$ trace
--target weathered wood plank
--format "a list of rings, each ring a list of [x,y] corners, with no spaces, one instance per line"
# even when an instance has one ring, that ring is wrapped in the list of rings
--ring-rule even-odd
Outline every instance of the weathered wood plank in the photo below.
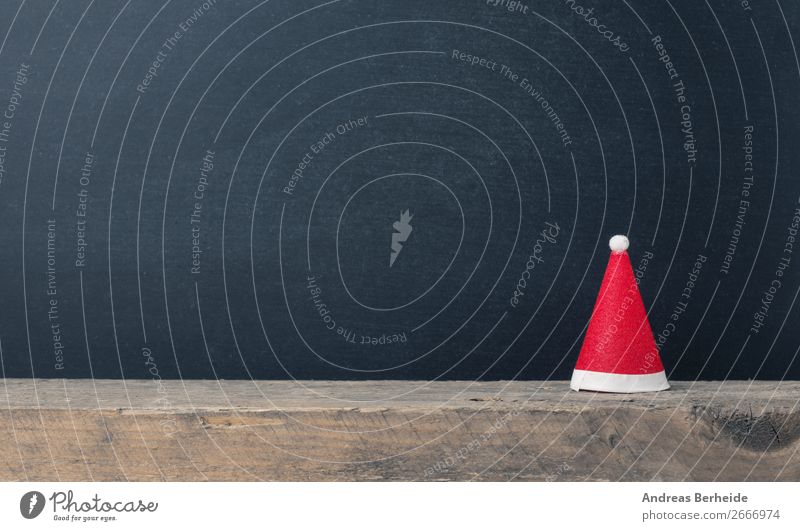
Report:
[[[22,380],[0,380],[0,421],[7,429],[0,431],[0,480],[604,480],[800,480],[800,382],[673,382],[673,390],[656,394],[620,395],[569,391],[566,382],[373,382]]]

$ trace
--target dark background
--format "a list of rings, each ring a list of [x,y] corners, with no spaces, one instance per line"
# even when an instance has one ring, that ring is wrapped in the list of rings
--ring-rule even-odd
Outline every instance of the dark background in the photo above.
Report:
[[[75,377],[513,379],[569,378],[608,257],[607,239],[618,232],[630,235],[630,257],[671,379],[800,379],[797,295],[800,257],[788,246],[800,194],[800,67],[796,51],[800,10],[795,2],[642,2],[584,1],[585,16],[574,2],[522,2],[518,8],[486,1],[277,1],[258,2],[3,2],[0,6],[0,109],[7,112],[0,187],[0,352],[4,376]],[[392,225],[408,208],[414,229],[390,268]],[[86,264],[76,268],[80,190],[86,195]],[[211,162],[196,224],[191,220],[204,157]],[[513,305],[514,288],[534,251],[540,259]],[[453,58],[454,50],[494,61],[496,71]],[[660,36],[678,76],[672,80],[652,41]],[[536,239],[548,222],[559,225],[558,236],[535,251]],[[306,153],[313,155],[290,195],[283,190]],[[745,172],[745,129],[752,128],[752,172]],[[595,22],[629,46],[623,51],[598,32]],[[148,87],[138,90],[154,61],[160,64]],[[329,143],[316,155],[309,147],[330,132]],[[337,126],[361,117],[367,123],[337,132]],[[191,273],[194,244],[200,252],[199,273]],[[94,158],[85,181],[80,181],[88,152]],[[678,102],[675,82],[684,83],[686,102]],[[570,137],[565,145],[554,122],[556,116]],[[503,76],[501,64],[519,74],[516,81]],[[528,95],[523,78],[547,103]],[[48,237],[53,254],[48,278]]]

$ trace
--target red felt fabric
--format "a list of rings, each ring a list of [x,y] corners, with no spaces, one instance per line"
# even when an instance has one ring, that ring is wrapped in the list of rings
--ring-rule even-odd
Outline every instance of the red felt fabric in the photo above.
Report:
[[[648,374],[660,372],[664,370],[633,272],[628,252],[611,252],[607,267],[579,357],[575,369],[590,371],[619,374]]]

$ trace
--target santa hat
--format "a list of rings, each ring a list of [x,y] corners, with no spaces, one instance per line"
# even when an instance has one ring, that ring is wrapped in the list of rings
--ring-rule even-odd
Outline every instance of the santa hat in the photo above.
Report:
[[[611,254],[580,354],[569,386],[575,390],[586,390],[627,393],[667,390],[669,385],[638,288],[627,251],[629,244],[628,238],[619,234],[610,239]]]

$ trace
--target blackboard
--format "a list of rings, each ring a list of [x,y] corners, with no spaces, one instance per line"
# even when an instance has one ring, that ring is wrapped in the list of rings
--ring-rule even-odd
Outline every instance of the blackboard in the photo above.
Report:
[[[630,256],[667,372],[672,379],[799,378],[797,227],[800,223],[800,64],[797,51],[800,8],[795,2],[567,1],[246,1],[180,0],[165,1],[3,2],[0,8],[0,244],[0,363],[4,377],[403,379],[520,379],[569,378],[608,257],[608,237],[621,232],[631,239]]]

